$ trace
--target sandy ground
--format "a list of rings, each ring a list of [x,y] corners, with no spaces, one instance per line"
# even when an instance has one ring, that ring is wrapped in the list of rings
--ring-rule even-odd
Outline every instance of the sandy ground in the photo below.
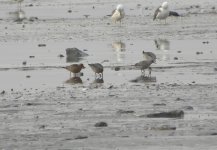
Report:
[[[217,121],[217,51],[216,47],[217,17],[215,0],[201,1],[191,0],[187,2],[176,1],[169,1],[171,9],[180,13],[183,17],[177,18],[169,18],[166,24],[152,21],[153,11],[162,1],[124,0],[120,1],[100,0],[95,1],[87,0],[80,1],[60,0],[48,1],[50,0],[26,0],[21,6],[26,15],[26,19],[22,22],[15,22],[13,12],[17,9],[17,5],[8,0],[0,0],[0,9],[3,10],[0,15],[0,72],[1,76],[0,95],[0,149],[4,150],[53,149],[64,150],[68,149],[89,150],[115,149],[119,150],[136,149],[195,150],[212,150],[217,149],[217,131],[216,127]],[[106,59],[104,77],[104,83],[95,83],[93,72],[88,67],[82,71],[81,79],[84,84],[74,84],[69,78],[68,72],[61,67],[72,63],[56,57],[60,54],[66,55],[64,50],[69,47],[79,47],[90,55],[78,61],[85,64],[92,62],[100,62]],[[153,65],[153,81],[131,82],[135,78],[140,77],[140,71],[132,68],[131,65],[143,59],[141,55],[142,50],[153,51],[157,56],[157,63]],[[117,24],[113,24],[108,16],[117,3],[123,3],[126,9],[126,16],[121,27]],[[184,118],[148,118],[144,116],[151,113],[163,112],[173,110],[184,110]],[[106,122],[108,127],[95,127],[95,124],[102,121]],[[120,51],[117,42],[123,41],[125,51]],[[38,47],[38,44],[46,44],[46,47]],[[28,62],[26,66],[22,65],[23,60]],[[116,66],[120,66],[120,71],[115,71]],[[161,43],[157,47],[156,42]],[[35,58],[29,58],[32,54]],[[86,19],[85,15],[89,15]]]

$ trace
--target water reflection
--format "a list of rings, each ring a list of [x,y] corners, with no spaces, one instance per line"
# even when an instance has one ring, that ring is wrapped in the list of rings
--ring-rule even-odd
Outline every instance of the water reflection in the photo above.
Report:
[[[21,22],[25,19],[26,19],[25,15],[26,16],[24,11],[20,9],[21,10],[14,11],[16,12],[11,12],[9,13],[13,20],[17,22]]]
[[[158,58],[160,60],[166,61],[170,60],[170,56],[167,52],[169,49],[170,51],[170,43],[167,39],[159,38],[157,39],[155,39],[154,42],[157,50],[162,50],[162,52]]]
[[[66,60],[66,62],[78,62],[82,60],[82,58],[80,57],[76,57],[69,55],[67,55]]]
[[[83,58],[84,57],[89,55],[80,50],[76,48],[67,48],[66,51],[66,62],[78,62],[82,60]]]
[[[24,0],[12,0],[18,4],[18,10],[21,10],[22,6],[23,5],[21,5]]]
[[[126,46],[125,43],[124,43],[120,41],[115,41],[117,42],[113,42],[112,47],[118,52],[122,52],[126,50]]]
[[[120,41],[115,41],[117,42],[113,42],[112,45],[112,46],[116,53],[116,57],[118,62],[122,62],[125,58],[125,53],[124,52],[126,51],[126,47],[125,43],[124,43]]]
[[[71,77],[71,78],[65,81],[65,83],[72,84],[82,84],[83,83],[81,78],[79,77]]]
[[[155,45],[158,50],[169,50],[170,48],[170,43],[167,39],[159,38],[154,40]]]

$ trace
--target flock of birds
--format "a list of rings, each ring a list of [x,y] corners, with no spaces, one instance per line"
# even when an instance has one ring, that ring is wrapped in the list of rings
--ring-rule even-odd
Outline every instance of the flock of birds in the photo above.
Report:
[[[166,22],[167,17],[172,16],[180,16],[177,12],[171,11],[169,11],[168,2],[164,1],[166,2],[164,2],[156,9],[154,13],[153,20],[159,19],[160,20],[165,20],[165,24]],[[116,7],[116,9],[112,11],[112,15],[111,17],[114,23],[115,21],[115,24],[118,20],[120,23],[120,25],[122,20],[125,16],[125,13],[124,8],[122,4],[118,4]]]
[[[144,60],[139,62],[134,65],[135,67],[140,69],[143,76],[145,76],[145,69],[148,69],[149,71],[148,77],[151,77],[151,72],[152,68],[150,67],[152,63],[155,63],[156,61],[156,56],[155,54],[151,52],[147,52],[143,51]],[[179,16],[179,14],[175,12],[171,11],[169,11],[168,2],[163,2],[155,11],[153,16],[153,20],[159,19],[160,20],[165,20],[165,24],[166,22],[167,17],[172,16]],[[116,9],[112,11],[112,13],[111,18],[113,22],[120,22],[120,26],[125,15],[125,13],[124,8],[122,4],[118,4],[116,7]],[[95,78],[102,79],[103,79],[103,74],[104,68],[102,64],[98,63],[94,63],[92,64],[88,64],[95,74]],[[75,78],[81,70],[85,68],[86,67],[82,64],[72,64],[72,65],[64,67],[66,69],[69,71],[70,71],[70,77],[72,72],[73,73]],[[18,7],[20,13],[21,11],[21,3],[25,0],[13,0],[18,3]]]
[[[142,77],[143,76],[145,76],[145,70],[148,69],[149,71],[148,77],[151,77],[151,73],[152,69],[150,66],[151,64],[156,62],[156,56],[155,54],[151,52],[147,52],[143,51],[142,53],[144,58],[144,60],[139,62],[134,65],[132,65],[141,70]],[[91,63],[93,64],[88,64],[95,74],[95,79],[103,79],[103,74],[104,68],[102,64],[98,63]],[[77,78],[77,74],[83,69],[85,69],[85,67],[82,63],[80,64],[74,64],[64,67],[62,67],[69,71],[70,71],[70,76],[71,78],[71,73],[73,73],[75,78],[76,76]]]
[[[132,65],[141,70],[142,77],[143,76],[145,76],[145,70],[147,69],[149,70],[148,77],[151,77],[151,70],[152,72],[151,64],[156,62],[156,56],[155,54],[151,52],[147,52],[143,51],[142,53],[144,58],[144,60],[139,62],[134,65]],[[165,24],[166,22],[167,17],[172,16],[179,16],[179,14],[175,12],[171,11],[169,11],[168,4],[168,2],[163,2],[156,10],[154,13],[153,20],[159,19],[160,20],[165,20]],[[118,4],[116,7],[116,9],[112,11],[112,13],[111,17],[112,21],[116,23],[117,22],[119,21],[121,26],[122,19],[125,17],[125,13],[124,8],[122,4]],[[103,72],[104,68],[103,68],[102,64],[98,63],[93,63],[95,64],[88,64],[95,74],[95,78],[103,79]],[[85,68],[83,64],[73,64],[64,68],[70,71],[70,76],[72,71],[72,74],[73,72],[75,77],[77,76],[75,75],[81,71],[81,70]]]

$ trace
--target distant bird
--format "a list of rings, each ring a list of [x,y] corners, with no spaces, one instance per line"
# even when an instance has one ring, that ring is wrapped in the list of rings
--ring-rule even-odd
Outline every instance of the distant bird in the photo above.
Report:
[[[153,63],[157,62],[156,61],[156,55],[155,54],[151,52],[147,52],[143,51],[143,56],[145,61],[149,61]]]
[[[82,70],[80,69],[84,69],[85,68],[83,64],[72,64],[72,65],[64,67],[66,70],[70,71],[70,75],[71,77],[71,72],[75,74],[74,75],[75,77],[77,72],[78,73]]]
[[[157,19],[164,20],[165,20],[165,24],[166,23],[166,19],[169,15],[169,13],[168,2],[163,2],[162,5],[157,8],[154,14],[153,20]]]
[[[117,59],[118,62],[122,62],[124,60],[125,56],[124,50],[125,51],[126,51],[126,47],[125,43],[124,43],[120,41],[116,41],[118,42],[114,42],[112,45],[112,46],[115,51]]]
[[[125,14],[124,9],[122,4],[119,4],[117,5],[115,10],[113,10],[112,15],[111,17],[112,21],[116,23],[118,21],[120,21],[120,26],[121,24],[121,20],[124,18]]]
[[[149,69],[149,77],[151,77],[151,73],[152,69],[150,66],[153,62],[154,61],[148,61],[144,60],[146,61],[141,61],[135,64],[135,67],[140,69],[143,76],[144,75],[145,77],[145,69]]]
[[[97,74],[99,74],[101,79],[102,77],[103,79],[103,73],[104,67],[99,63],[95,63],[93,64],[88,64],[95,73],[95,77],[97,78]]]

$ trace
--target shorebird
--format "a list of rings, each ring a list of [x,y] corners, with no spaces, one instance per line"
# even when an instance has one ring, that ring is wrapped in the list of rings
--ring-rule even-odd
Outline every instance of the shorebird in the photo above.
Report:
[[[98,73],[101,79],[102,77],[103,79],[103,70],[104,70],[103,66],[99,63],[95,63],[93,64],[88,64],[95,73],[95,76],[96,78]]]
[[[169,13],[168,2],[163,2],[162,5],[157,8],[154,14],[153,20],[157,19],[164,20],[165,20],[165,24],[166,23],[166,19],[169,15]]]
[[[122,4],[118,4],[116,7],[116,9],[112,11],[112,16],[111,17],[112,21],[116,23],[118,21],[120,21],[120,26],[121,24],[121,20],[124,18],[125,14],[124,9]]]
[[[71,77],[71,72],[75,74],[74,75],[75,77],[77,72],[78,73],[82,70],[80,69],[84,69],[85,68],[83,64],[72,64],[72,65],[64,67],[66,70],[70,71],[70,75]]]
[[[155,54],[151,52],[147,52],[143,51],[144,62],[145,61],[151,61],[149,62],[155,63],[156,61],[156,55]]]
[[[153,62],[154,61],[141,61],[135,64],[136,68],[139,68],[140,69],[143,76],[145,76],[145,69],[148,69],[149,71],[149,77],[151,77],[151,73],[152,69],[150,66]]]

